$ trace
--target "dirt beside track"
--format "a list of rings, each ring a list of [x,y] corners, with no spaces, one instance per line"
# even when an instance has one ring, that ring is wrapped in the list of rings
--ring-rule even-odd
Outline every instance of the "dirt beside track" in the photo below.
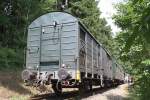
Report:
[[[125,84],[121,85],[115,88],[104,89],[98,88],[93,89],[93,91],[89,91],[85,93],[81,93],[77,90],[71,91],[67,92],[69,91],[64,91],[62,95],[61,96],[57,96],[53,93],[48,94],[38,95],[31,97],[32,100],[42,100],[40,99],[44,100],[42,99],[47,100],[126,100],[126,99],[128,96],[128,84]]]
[[[84,100],[125,100],[128,96],[128,84],[125,84],[121,85],[116,88],[111,89],[102,93],[91,96],[88,97],[83,99]]]
[[[8,73],[4,72],[0,72],[0,100],[30,100],[28,99],[37,100],[126,100],[126,99],[128,96],[128,84],[124,84],[114,88],[103,89],[99,87],[96,88],[91,91],[85,92],[86,93],[82,93],[77,89],[73,89],[67,88],[69,89],[63,89],[63,93],[61,96],[57,96],[49,86],[49,91],[45,93],[43,93],[39,95],[39,93],[36,89],[32,87],[28,87],[24,86],[24,85],[21,79],[20,78],[20,71],[19,73],[17,72],[13,73],[15,72]]]

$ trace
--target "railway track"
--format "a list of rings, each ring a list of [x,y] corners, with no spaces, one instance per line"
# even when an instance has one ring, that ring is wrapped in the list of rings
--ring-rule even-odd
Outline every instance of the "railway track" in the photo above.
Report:
[[[78,90],[72,91],[68,91],[61,93],[63,94],[59,96],[54,93],[50,93],[39,95],[32,96],[30,99],[33,100],[77,100],[89,97],[90,96],[91,96],[101,93],[105,92],[113,88],[95,88],[91,91],[87,91],[83,93],[79,92]]]

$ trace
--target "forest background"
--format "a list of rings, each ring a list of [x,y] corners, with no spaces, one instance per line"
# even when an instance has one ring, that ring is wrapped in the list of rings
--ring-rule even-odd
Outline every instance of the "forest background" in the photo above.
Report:
[[[116,24],[120,27],[122,31],[118,33],[115,38],[113,38],[110,26],[108,26],[106,20],[100,17],[101,13],[97,7],[98,1],[90,0],[69,0],[68,7],[65,11],[69,12],[80,19],[95,37],[98,41],[102,43],[106,49],[108,49],[118,62],[120,64],[124,67],[125,71],[132,75],[134,79],[134,86],[132,90],[131,90],[134,96],[135,97],[131,99],[147,100],[150,98],[150,0],[126,0],[125,2],[121,3],[116,6],[118,11],[116,15],[114,15],[114,19]],[[49,12],[58,10],[58,4],[64,0],[49,0],[0,0],[0,71],[11,70],[22,70],[25,65],[25,57],[27,30],[29,24],[35,19],[44,14]]]

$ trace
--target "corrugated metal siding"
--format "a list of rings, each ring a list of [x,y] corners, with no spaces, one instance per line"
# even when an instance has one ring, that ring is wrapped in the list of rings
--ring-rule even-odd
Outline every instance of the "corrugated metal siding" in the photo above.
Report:
[[[37,28],[32,28],[28,30],[27,46],[27,51],[26,60],[26,64],[27,68],[32,69],[36,68],[37,65],[39,65],[39,59],[40,51],[39,53],[40,43],[40,38],[41,28],[39,27]]]
[[[104,70],[103,73],[104,71],[104,76],[108,78],[112,79],[112,75],[113,71],[112,66],[112,60],[103,48],[102,49],[101,53],[102,51],[102,66]]]
[[[85,42],[84,40],[85,46],[85,63],[84,67],[81,63],[80,66],[80,71],[82,72],[89,73],[95,75],[93,74],[101,75],[103,74],[103,70],[101,69],[105,68],[108,69],[106,68],[108,65],[108,60],[105,58],[107,57],[106,52],[103,48],[104,47],[99,46],[101,45],[97,43],[89,33],[84,30],[85,38]],[[80,45],[81,48],[83,44],[81,40]],[[80,56],[80,60],[83,60],[84,58]],[[81,33],[80,31],[80,35],[83,35],[82,31]],[[103,64],[103,68],[102,66]]]
[[[116,71],[116,63],[114,57],[112,60],[112,75],[113,79],[115,79]]]
[[[59,26],[55,28],[52,26],[51,27],[47,26],[48,27],[42,27],[42,28],[44,31],[43,35],[42,33],[41,48],[41,62],[54,61],[59,61],[59,48],[60,50],[59,45]]]
[[[101,51],[102,55],[102,61],[101,59],[102,63],[103,73],[104,76],[106,76],[106,53],[102,47]]]
[[[102,62],[102,48],[103,47],[99,46],[99,51],[98,49],[99,53],[99,60],[98,58],[99,64],[98,62],[99,68],[99,75],[103,75],[103,71]]]
[[[113,79],[113,69],[112,64],[112,60],[109,56],[109,69],[108,74],[109,72],[109,78],[112,79]]]
[[[94,40],[93,42],[93,72],[94,74],[98,74],[98,68],[97,63],[98,53],[96,52],[98,52],[97,48],[97,44]]]
[[[44,15],[32,22],[28,29],[28,33],[27,48],[30,50],[27,50],[26,65],[27,68],[32,67],[30,68],[35,69],[37,65],[38,66],[42,67],[39,69],[49,71],[54,71],[58,70],[59,67],[60,69],[60,56],[61,58],[61,64],[66,64],[68,68],[68,70],[77,69],[77,65],[78,49],[78,22],[76,18],[69,14],[60,12],[53,12]],[[53,25],[54,23],[54,21],[58,22],[56,26]],[[60,47],[60,43],[61,41],[61,45]],[[60,16],[61,14],[61,18]]]
[[[117,64],[116,66],[115,75],[115,79],[124,80],[124,72],[122,68],[120,68],[122,67]]]
[[[60,55],[61,57],[61,64],[65,64],[69,67],[74,68],[76,67],[75,64],[76,55],[77,49],[76,49],[78,44],[76,43],[78,42],[77,39],[78,39],[77,32],[78,31],[77,27],[77,23],[71,24],[73,23],[69,23],[62,26],[58,26],[57,28],[51,28],[49,29],[49,27],[44,27],[45,30],[46,28],[50,30],[54,30],[54,32],[50,33],[48,30],[46,33],[52,34],[54,35],[48,38],[47,34],[44,33],[42,37],[41,56],[41,62],[56,61],[58,61],[60,64]],[[41,68],[47,68],[45,69],[52,68],[50,69],[57,68],[58,70],[59,66],[60,65],[51,65],[49,66],[44,66]],[[60,39],[61,38],[61,49],[60,46]],[[59,36],[61,33],[61,37],[59,38]],[[61,55],[60,53],[61,51]]]
[[[87,72],[92,73],[92,37],[91,39],[90,35],[87,34],[87,54],[86,52],[87,56]]]
[[[78,23],[76,22],[72,24],[68,24],[61,29],[63,30],[62,33],[63,33],[62,36],[62,63],[67,64],[74,69],[78,66],[74,65],[76,64],[76,59],[78,58],[76,58],[78,54],[77,55],[78,49]],[[69,34],[68,32],[69,30]]]

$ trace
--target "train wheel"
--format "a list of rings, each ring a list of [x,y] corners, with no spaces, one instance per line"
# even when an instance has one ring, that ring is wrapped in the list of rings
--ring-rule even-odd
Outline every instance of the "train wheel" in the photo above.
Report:
[[[79,92],[82,93],[85,91],[84,88],[84,83],[82,82],[80,83],[78,89],[79,87]]]
[[[88,82],[88,88],[89,86],[88,90],[92,90],[92,80],[91,80],[89,81]]]
[[[79,88],[79,92],[83,92],[87,91],[92,90],[92,82],[89,80],[85,80],[80,84]]]
[[[89,81],[86,81],[84,85],[85,91],[87,91],[92,90],[92,86],[90,85]]]
[[[61,83],[56,84],[58,83],[53,83],[52,86],[52,88],[56,94],[57,95],[61,95],[62,93],[62,87]]]
[[[103,88],[105,87],[105,85],[103,81],[101,81],[100,87]]]

